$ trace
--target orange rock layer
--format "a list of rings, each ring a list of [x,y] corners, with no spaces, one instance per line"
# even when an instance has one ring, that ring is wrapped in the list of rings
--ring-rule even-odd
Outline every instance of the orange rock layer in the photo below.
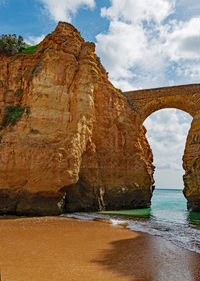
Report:
[[[200,212],[200,113],[198,110],[194,116],[191,126],[187,139],[185,150],[183,158],[183,166],[186,172],[183,178],[184,180],[184,194],[187,199],[187,201],[188,209],[193,211]]]
[[[90,211],[95,210],[149,207],[152,194],[153,178],[152,152],[145,137],[146,130],[140,124],[137,114],[119,90],[115,89],[108,80],[107,75],[95,54],[95,44],[84,41],[77,30],[69,24],[59,23],[55,31],[43,40],[34,54],[17,54],[13,56],[0,55],[0,159],[0,213],[7,214],[45,215],[50,214],[57,214],[67,211]]]

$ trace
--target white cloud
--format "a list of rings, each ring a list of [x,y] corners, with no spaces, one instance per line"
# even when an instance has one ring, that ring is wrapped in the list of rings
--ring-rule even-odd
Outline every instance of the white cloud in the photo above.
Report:
[[[154,174],[155,184],[156,188],[175,189],[183,189],[184,186],[183,181],[183,174],[184,174],[183,170],[177,170],[171,169],[166,166],[166,168],[160,169],[161,170],[156,169]]]
[[[71,22],[71,16],[76,13],[79,8],[84,7],[90,8],[94,8],[95,4],[95,1],[93,0],[38,0],[43,3],[45,9],[53,20],[56,22],[60,21],[64,21]]]
[[[199,16],[200,12],[200,2],[197,0],[180,0],[176,1],[176,13],[175,13],[177,18],[181,18],[183,20],[188,20],[192,18],[193,17]]]
[[[110,23],[109,34],[99,34],[97,37],[97,52],[103,57],[102,61],[111,74],[111,79],[132,78],[133,74],[130,69],[136,64],[140,63],[142,54],[146,49],[146,43],[147,45],[146,37],[141,26],[136,26],[128,24],[124,22],[118,21],[114,21]]]
[[[119,90],[126,89],[127,91],[131,90],[129,91],[133,90],[133,85],[130,83],[125,79],[121,79],[117,80],[112,80],[112,81],[116,88],[121,89]]]
[[[25,38],[25,42],[29,45],[36,45],[40,43],[45,37],[46,36],[42,34],[41,36],[29,36],[26,40]]]
[[[145,120],[144,124],[147,130],[147,134],[146,135],[152,149],[154,158],[154,164],[156,167],[155,173],[156,187],[164,187],[168,188],[177,187],[177,182],[179,183],[179,187],[183,185],[182,180],[182,174],[184,174],[182,167],[182,157],[183,157],[186,140],[192,119],[190,115],[182,111],[175,109],[164,109],[154,113],[149,117]],[[171,171],[176,171],[176,176],[174,173],[174,178],[168,178],[166,174],[172,174]],[[173,180],[174,180],[174,186],[170,186]]]
[[[187,1],[159,0],[152,1],[146,0],[112,0],[110,8],[102,8],[101,15],[108,18],[110,22],[109,30],[105,33],[98,34],[96,38],[97,40],[97,46],[96,50],[109,74],[111,80],[117,87],[121,86],[122,90],[146,88],[165,86],[176,84],[195,83],[199,81],[200,53],[200,18],[194,17],[188,18],[184,21],[175,17],[184,9],[190,8],[192,12],[197,5],[196,0],[192,0],[189,4]]]
[[[197,82],[198,83],[199,83],[200,75],[200,62],[198,63],[190,63],[182,65],[181,65],[177,68],[177,72],[178,76],[183,77],[188,77],[190,81],[191,78],[192,80]]]
[[[162,0],[153,0],[155,1],[149,0],[119,0],[112,0],[112,2],[111,7],[107,8],[102,8],[101,12],[101,16],[110,18],[112,20],[119,20],[130,21],[133,23],[135,23],[143,21],[143,20],[149,22],[152,20],[158,23],[165,19],[167,16],[173,12],[174,5],[174,1]]]
[[[183,184],[182,175],[184,174],[184,170],[182,168],[182,157],[184,153],[184,150],[186,139],[192,118],[187,114],[181,111],[173,109],[164,109],[153,114],[146,120],[144,124],[147,130],[147,137],[153,152],[154,160],[154,164],[156,167],[154,176],[156,188],[183,188]]]
[[[200,59],[200,51],[199,53],[200,47],[200,18],[193,18],[186,22],[179,21],[181,22],[174,22],[173,27],[173,31],[171,32],[168,31],[161,35],[165,39],[166,43],[164,45],[165,50],[171,60],[177,61],[181,59]]]
[[[97,35],[97,52],[102,59],[103,64],[109,72],[109,76],[111,80],[116,86],[121,85],[122,90],[129,90],[132,84],[132,89],[155,87],[160,83],[165,82],[165,76],[164,69],[168,63],[167,62],[167,58],[162,44],[162,40],[159,35],[161,22],[169,16],[173,11],[174,5],[174,1],[166,0],[157,0],[153,1],[147,0],[142,1],[138,0],[133,1],[129,0],[113,0],[111,7],[101,9],[101,15],[110,19],[110,24],[108,32]],[[163,38],[164,36],[164,30],[162,30]]]

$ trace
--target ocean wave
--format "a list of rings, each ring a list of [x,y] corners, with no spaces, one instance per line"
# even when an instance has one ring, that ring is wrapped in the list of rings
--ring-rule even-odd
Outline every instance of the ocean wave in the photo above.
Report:
[[[163,238],[173,243],[178,246],[197,253],[200,253],[200,231],[194,227],[189,227],[182,223],[179,224],[170,222],[166,222],[162,223],[158,221],[152,217],[148,220],[146,219],[142,220],[137,218],[126,218],[118,217],[114,215],[108,215],[97,213],[74,213],[70,214],[63,214],[62,217],[71,218],[82,220],[90,221],[95,220],[104,220],[109,221],[113,225],[124,225],[128,229],[134,231],[146,233],[154,236],[158,236]]]

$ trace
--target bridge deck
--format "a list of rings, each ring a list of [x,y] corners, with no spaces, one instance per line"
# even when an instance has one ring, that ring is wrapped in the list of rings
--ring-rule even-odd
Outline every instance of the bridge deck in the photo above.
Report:
[[[200,84],[186,84],[188,85],[183,85],[164,87],[156,88],[137,90],[133,91],[129,91],[123,92],[123,95],[127,97],[128,98],[136,100],[152,98],[168,96],[184,95],[200,93]]]

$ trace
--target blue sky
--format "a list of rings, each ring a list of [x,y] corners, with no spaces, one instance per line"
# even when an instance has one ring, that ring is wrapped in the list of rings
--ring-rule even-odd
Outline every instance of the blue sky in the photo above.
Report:
[[[30,36],[39,37],[43,34],[48,34],[54,30],[58,21],[53,18],[49,12],[45,5],[45,1],[31,0],[0,0],[0,19],[1,33],[12,33],[21,34],[24,38],[28,39]],[[97,34],[108,29],[109,21],[102,18],[100,14],[102,6],[109,6],[109,1],[103,0],[98,1],[76,1],[84,4],[80,6],[75,13],[70,12],[70,20],[68,17],[64,18],[60,17],[60,19],[65,21],[72,22],[75,27],[79,30],[86,41],[94,41]],[[95,3],[94,7],[88,8],[88,6],[83,3],[88,3],[87,2]],[[68,2],[70,7],[70,1],[60,1],[61,11],[62,9],[62,2]],[[47,2],[54,2],[59,4],[59,1],[46,1]]]
[[[109,78],[116,87],[125,90],[139,89],[174,85],[194,83],[200,83],[200,0],[194,0],[72,0],[0,0],[0,33],[12,33],[21,34],[28,43],[33,44],[40,42],[45,35],[53,31],[59,20],[71,22],[79,30],[86,41],[92,41],[96,43],[96,51],[109,74]],[[183,188],[182,176],[183,172],[181,166],[186,136],[190,126],[191,118],[188,114],[175,109],[165,109],[152,114],[145,122],[148,138],[154,153],[154,163],[157,168],[155,175],[157,187],[174,188]]]

